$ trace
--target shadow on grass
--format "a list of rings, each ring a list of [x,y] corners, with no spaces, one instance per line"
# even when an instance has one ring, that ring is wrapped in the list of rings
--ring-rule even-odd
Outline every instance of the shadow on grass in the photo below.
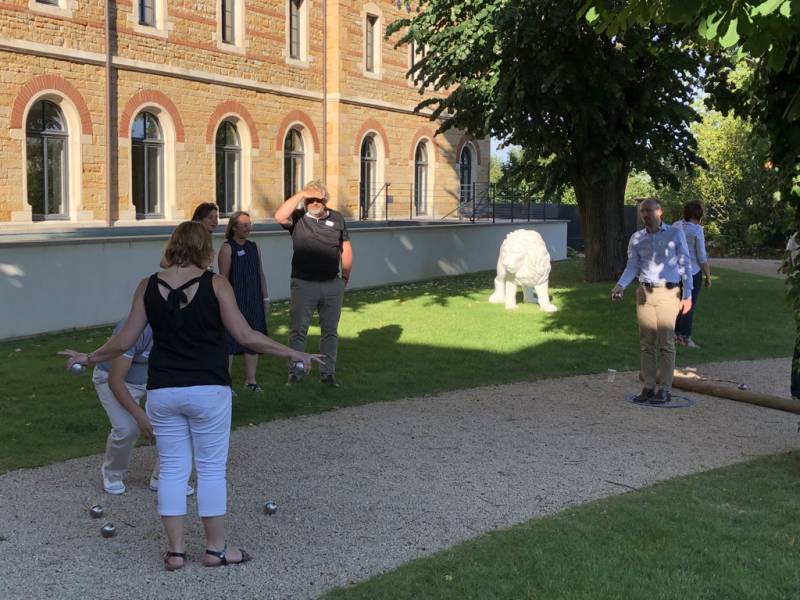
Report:
[[[266,356],[260,360],[258,378],[266,393],[257,395],[243,389],[243,361],[234,361],[233,378],[236,392],[233,421],[236,426],[365,403],[428,395],[450,390],[558,376],[636,368],[638,364],[638,338],[632,292],[622,303],[611,303],[609,283],[583,284],[582,264],[576,260],[554,264],[550,285],[559,313],[545,314],[534,305],[521,304],[516,312],[487,303],[495,273],[489,272],[378,289],[347,292],[342,316],[337,376],[343,387],[333,389],[322,386],[314,375],[294,388],[286,388],[286,363]],[[65,373],[55,353],[63,348],[92,349],[103,343],[111,328],[102,328],[0,343],[0,471],[42,464],[102,451],[109,424],[94,391],[89,373],[78,378]],[[680,351],[678,363],[789,356],[793,345],[792,323],[780,281],[718,270],[714,288],[702,297],[695,328],[700,351]],[[288,303],[278,303],[269,320],[273,338],[285,343],[288,330]],[[319,329],[314,325],[309,332],[307,348],[313,352],[319,345]]]

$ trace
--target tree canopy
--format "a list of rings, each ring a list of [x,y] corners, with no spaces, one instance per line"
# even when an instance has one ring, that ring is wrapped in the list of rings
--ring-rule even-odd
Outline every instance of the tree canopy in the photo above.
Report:
[[[655,182],[677,184],[676,173],[702,164],[689,126],[699,118],[691,103],[704,75],[715,73],[718,65],[684,39],[683,32],[669,25],[636,25],[612,39],[595,31],[584,19],[576,18],[584,0],[488,0],[479,3],[460,0],[424,0],[418,15],[392,24],[388,33],[403,31],[398,43],[428,48],[424,57],[415,64],[410,75],[421,85],[442,93],[419,104],[433,109],[433,118],[445,117],[440,129],[458,128],[477,136],[491,135],[520,146],[537,159],[529,162],[534,180],[546,195],[559,193],[565,185],[573,185],[581,213],[586,245],[586,276],[589,281],[615,278],[624,268],[625,250],[622,209],[628,176],[632,169],[649,173]]]

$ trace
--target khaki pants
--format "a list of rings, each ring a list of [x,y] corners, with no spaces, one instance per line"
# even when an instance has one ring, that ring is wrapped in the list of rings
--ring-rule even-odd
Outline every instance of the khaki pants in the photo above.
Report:
[[[640,376],[647,388],[654,389],[658,384],[667,391],[671,390],[675,360],[674,325],[680,309],[681,295],[680,288],[669,289],[665,287],[647,288],[640,286],[637,290],[637,318],[640,336]],[[657,350],[659,355],[657,361]]]
[[[325,364],[320,366],[320,373],[322,377],[335,373],[338,344],[338,324],[341,312],[345,285],[343,279],[337,278],[326,281],[311,281],[295,278],[291,278],[291,304],[290,313],[291,321],[288,345],[294,350],[305,351],[306,336],[315,311],[319,313],[319,320],[321,333],[319,353],[324,355]]]
[[[107,438],[105,455],[101,470],[103,477],[110,482],[121,481],[127,472],[135,443],[140,434],[136,421],[128,410],[119,403],[107,383],[108,374],[98,369],[94,371],[93,382],[100,401],[109,418],[112,428]],[[140,404],[146,395],[146,388],[144,384],[138,385],[125,382],[126,387],[134,400]],[[157,476],[159,467],[157,457],[152,474]]]

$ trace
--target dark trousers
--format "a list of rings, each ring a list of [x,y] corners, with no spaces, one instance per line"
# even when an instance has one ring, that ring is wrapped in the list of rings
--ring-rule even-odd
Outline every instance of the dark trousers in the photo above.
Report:
[[[691,310],[686,313],[679,314],[676,320],[675,331],[676,334],[683,337],[691,337],[693,318],[702,285],[702,269],[692,276],[692,305]]]
[[[310,281],[292,277],[290,287],[291,295],[290,316],[291,320],[288,344],[293,350],[304,351],[307,333],[315,312],[319,313],[319,321],[321,332],[319,352],[324,355],[325,364],[320,367],[320,374],[324,376],[335,372],[338,346],[338,325],[342,308],[345,285],[344,280],[338,277],[327,281]]]

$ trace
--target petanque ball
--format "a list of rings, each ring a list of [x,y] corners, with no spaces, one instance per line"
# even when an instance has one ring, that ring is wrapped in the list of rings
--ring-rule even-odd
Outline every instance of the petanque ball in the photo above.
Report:
[[[295,363],[294,367],[294,371],[297,376],[301,376],[305,375],[305,366],[303,362],[299,361]]]
[[[115,527],[112,522],[108,522],[103,525],[101,529],[101,533],[102,537],[106,538],[110,538],[115,536],[116,531]]]
[[[93,506],[89,509],[89,513],[91,518],[101,518],[104,513],[104,508],[98,504]]]
[[[80,375],[86,371],[86,367],[83,365],[79,363],[74,363],[70,368],[70,372],[76,375]]]
[[[277,511],[277,504],[273,501],[269,500],[271,501],[267,501],[264,505],[264,513],[267,515],[274,515]]]

